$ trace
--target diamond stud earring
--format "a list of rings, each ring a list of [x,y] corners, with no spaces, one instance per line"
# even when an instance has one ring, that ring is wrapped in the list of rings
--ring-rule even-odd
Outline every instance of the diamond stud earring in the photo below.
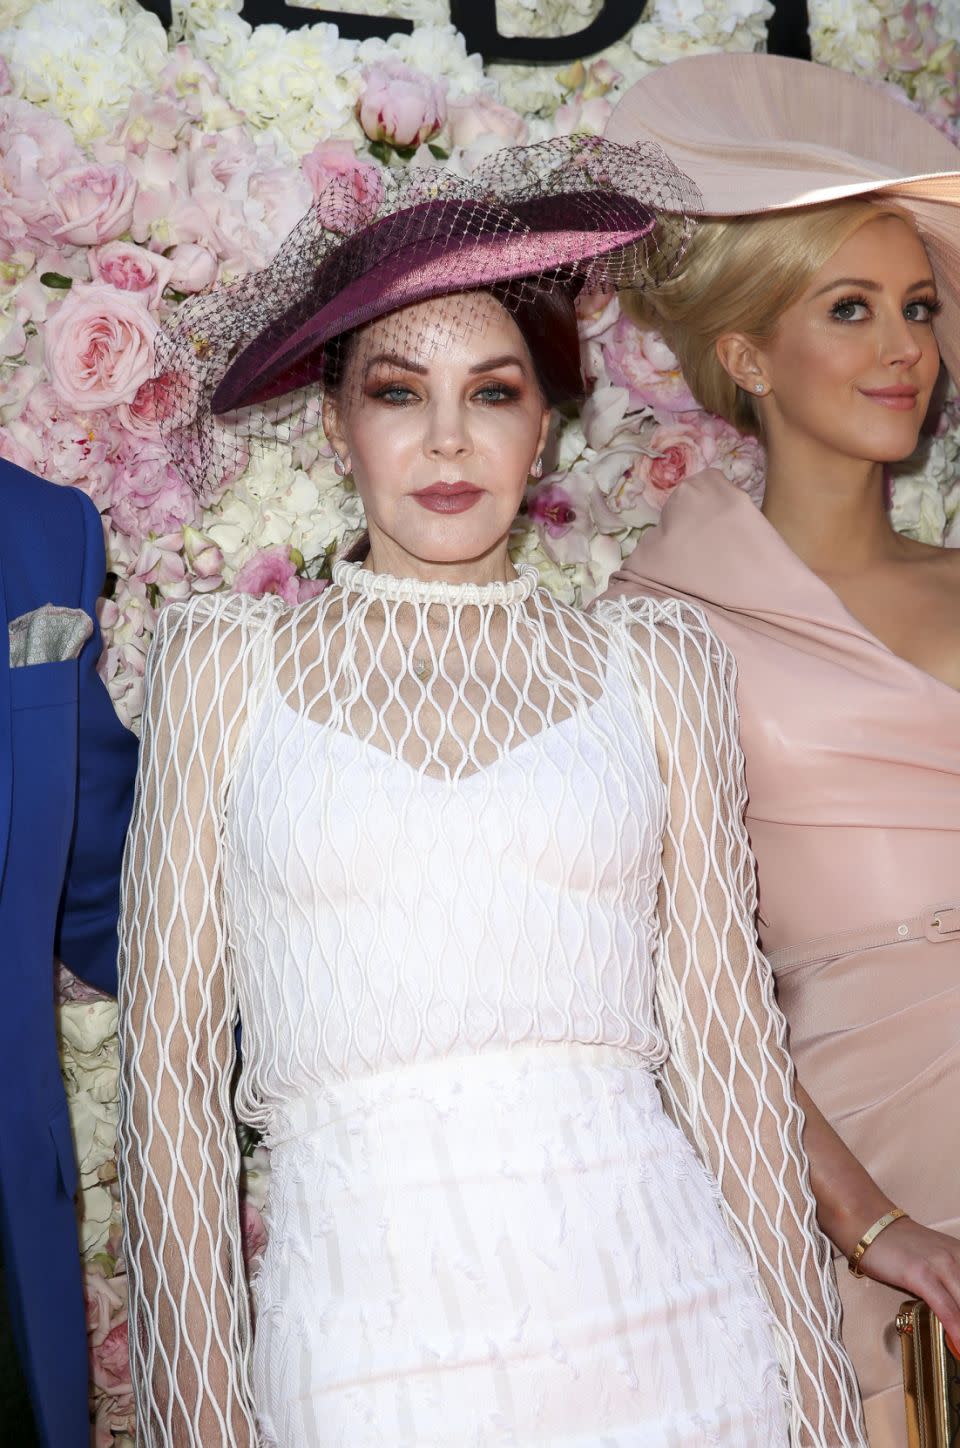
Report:
[[[756,383],[754,389],[757,394],[760,395],[764,394],[765,390],[765,385],[762,381]]]

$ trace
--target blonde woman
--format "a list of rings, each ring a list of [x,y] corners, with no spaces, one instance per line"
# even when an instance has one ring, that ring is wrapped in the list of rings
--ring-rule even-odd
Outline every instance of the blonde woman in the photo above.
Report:
[[[778,980],[807,1117],[806,1140],[821,1223],[837,1249],[846,1343],[858,1371],[873,1448],[904,1448],[906,1436],[895,1314],[904,1295],[923,1296],[960,1340],[960,567],[960,554],[897,535],[888,520],[884,468],[914,452],[944,358],[956,378],[959,360],[960,182],[954,146],[888,94],[840,73],[767,56],[711,56],[666,67],[631,90],[610,123],[616,138],[659,139],[702,187],[707,216],[673,279],[635,310],[642,323],[662,329],[698,402],[766,444],[766,490],[761,510],[716,472],[686,481],[614,582],[614,592],[683,597],[702,605],[736,657],[749,799],[747,821],[758,867],[760,933]]]

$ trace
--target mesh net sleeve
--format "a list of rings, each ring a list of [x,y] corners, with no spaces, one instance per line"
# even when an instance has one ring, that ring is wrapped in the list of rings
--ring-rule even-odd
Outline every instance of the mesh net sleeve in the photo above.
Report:
[[[785,1022],[775,1000],[772,972],[758,947],[753,923],[756,906],[754,864],[743,819],[747,793],[738,730],[733,657],[695,609],[679,602],[619,601],[600,606],[600,616],[621,614],[631,662],[654,732],[666,790],[667,820],[663,843],[656,997],[658,1017],[670,1050],[660,1078],[665,1104],[718,1183],[728,1223],[747,1249],[773,1314],[774,1330],[790,1402],[791,1440],[795,1448],[839,1448],[866,1443],[855,1376],[840,1339],[840,1307],[826,1240],[817,1226]]]
[[[218,906],[221,866],[220,824],[230,753],[240,731],[252,664],[247,600],[232,599],[171,606],[161,614],[148,665],[147,701],[134,815],[124,863],[120,950],[121,1076],[120,1167],[129,1283],[131,1366],[138,1416],[138,1443],[166,1448],[208,1448],[212,1443],[244,1448],[257,1442],[247,1365],[250,1325],[239,1225],[238,1186],[239,1156],[231,1105],[236,1003]]]

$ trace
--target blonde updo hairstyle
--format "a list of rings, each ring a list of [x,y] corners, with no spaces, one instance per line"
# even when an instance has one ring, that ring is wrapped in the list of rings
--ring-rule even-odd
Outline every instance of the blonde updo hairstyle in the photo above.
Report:
[[[891,204],[855,199],[794,210],[698,223],[679,268],[664,285],[646,292],[620,295],[623,309],[639,326],[658,330],[677,358],[690,391],[704,409],[725,419],[742,433],[762,436],[758,410],[752,396],[737,385],[717,358],[716,343],[721,336],[740,332],[759,345],[771,340],[782,313],[801,296],[814,276],[847,239],[863,226],[882,217],[897,217],[916,229],[910,216]]]

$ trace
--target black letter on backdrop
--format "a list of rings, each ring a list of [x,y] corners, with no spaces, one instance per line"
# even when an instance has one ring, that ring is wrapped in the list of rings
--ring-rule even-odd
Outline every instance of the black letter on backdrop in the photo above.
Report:
[[[555,64],[586,58],[622,39],[643,16],[647,0],[606,0],[598,16],[584,29],[565,37],[503,37],[498,30],[495,0],[450,0],[451,21],[464,35],[469,52],[479,51],[485,60],[526,64]],[[387,38],[394,33],[411,33],[414,27],[410,21],[286,5],[283,0],[245,0],[242,15],[253,26],[274,22],[291,30],[322,22],[334,23],[344,38],[361,40],[373,37]],[[774,14],[768,26],[768,50],[773,53],[810,60],[809,22],[807,0],[773,0]],[[139,0],[144,9],[157,15],[167,30],[172,26],[171,0]]]
[[[642,17],[648,0],[607,0],[594,20],[583,29],[562,37],[503,37],[498,30],[495,0],[450,0],[450,16],[454,27],[463,33],[468,52],[479,51],[485,61],[525,64],[567,63],[590,56],[620,41]]]

